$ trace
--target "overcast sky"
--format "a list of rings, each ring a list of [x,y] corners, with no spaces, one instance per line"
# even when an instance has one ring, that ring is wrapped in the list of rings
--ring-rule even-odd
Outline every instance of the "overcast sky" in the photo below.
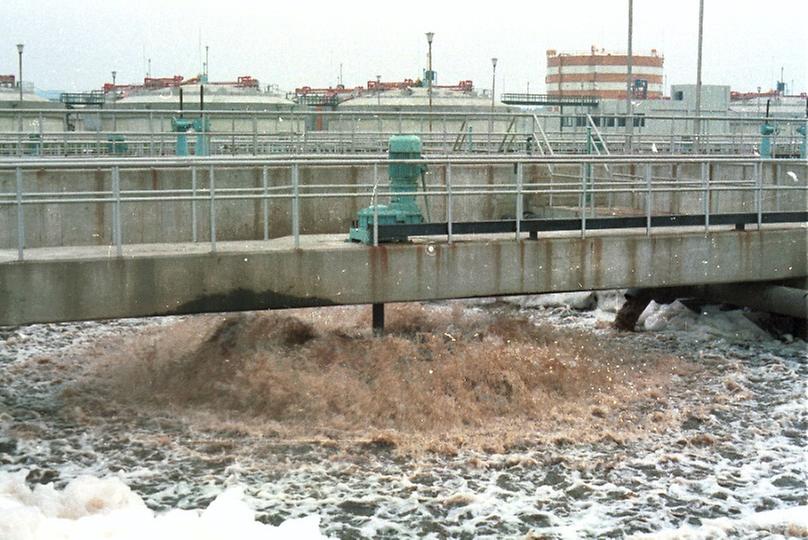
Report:
[[[587,51],[591,45],[625,51],[627,38],[627,0],[580,0],[486,3],[411,0],[402,2],[352,0],[263,2],[240,0],[0,0],[0,74],[17,72],[16,42],[24,42],[24,79],[34,81],[39,89],[87,90],[100,87],[117,69],[119,82],[141,82],[146,70],[145,58],[152,58],[152,76],[194,75],[200,71],[204,45],[210,45],[210,80],[230,80],[247,73],[260,79],[262,86],[273,82],[285,90],[304,85],[323,86],[337,83],[341,62],[346,86],[363,85],[378,74],[387,81],[419,77],[426,62],[426,31],[434,31],[433,62],[440,85],[471,78],[478,87],[491,88],[491,57],[498,56],[497,91],[507,91],[544,90],[545,52],[549,47],[562,51]],[[704,83],[728,84],[739,91],[773,87],[783,65],[786,81],[798,94],[808,88],[808,0],[705,0]],[[637,54],[656,48],[665,55],[666,84],[695,82],[697,47],[698,0],[634,0],[634,49]]]

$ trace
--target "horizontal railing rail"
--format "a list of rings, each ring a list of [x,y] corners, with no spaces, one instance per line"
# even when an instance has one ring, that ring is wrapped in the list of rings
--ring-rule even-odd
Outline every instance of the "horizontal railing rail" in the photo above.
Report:
[[[441,201],[446,216],[430,223],[391,227],[373,220],[372,237],[375,243],[391,234],[420,235],[445,235],[450,243],[454,235],[493,232],[515,232],[517,240],[539,231],[575,230],[586,236],[587,230],[610,228],[619,229],[643,227],[649,235],[654,227],[703,226],[706,232],[711,226],[808,222],[808,164],[805,160],[695,155],[674,157],[662,155],[624,155],[564,156],[458,155],[409,160],[388,160],[382,153],[363,157],[314,155],[273,157],[220,157],[150,158],[0,159],[0,212],[4,212],[8,224],[16,213],[17,260],[24,261],[26,246],[25,209],[44,205],[101,205],[112,208],[111,234],[116,256],[122,256],[125,243],[124,212],[133,204],[191,203],[192,241],[198,241],[198,207],[207,205],[209,241],[214,252],[217,240],[217,203],[252,200],[261,205],[252,209],[263,224],[263,234],[255,240],[269,240],[269,201],[285,201],[291,205],[289,216],[294,247],[300,247],[302,201],[345,199],[374,203],[380,198],[401,195],[381,183],[382,167],[398,163],[426,165],[428,169],[442,171],[410,194],[422,201]],[[513,197],[513,218],[499,220],[453,221],[453,208],[460,197]],[[46,171],[88,171],[99,189],[71,189],[71,176],[60,181],[59,188],[33,190],[30,183]],[[142,187],[122,188],[122,176],[140,171],[160,171],[171,174],[182,185],[161,187],[156,180],[151,190]],[[507,181],[488,183],[454,179],[451,172],[470,167],[503,167]],[[654,209],[656,196],[697,194],[698,211],[673,213]],[[362,181],[326,183],[317,171],[335,167],[364,167],[373,174]],[[710,203],[724,193],[739,197],[751,195],[751,212],[715,212]],[[525,197],[549,197],[542,208],[576,213],[575,218],[525,216]],[[613,211],[612,197],[628,194],[639,199],[632,211],[643,215],[618,216],[598,214]],[[238,169],[254,169],[262,183],[255,186],[256,175],[230,181],[241,185],[216,185],[217,177]],[[548,178],[536,177],[530,166],[554,170]],[[690,165],[692,177],[673,176],[675,168]],[[271,186],[268,172],[281,169],[288,172]],[[99,218],[91,211],[78,217],[92,224]],[[797,203],[798,209],[782,210],[780,201]],[[610,167],[607,176],[597,176],[597,166]],[[300,181],[303,167],[309,172],[308,181]],[[722,171],[732,171],[733,178],[721,178]],[[766,182],[764,168],[771,175]]]

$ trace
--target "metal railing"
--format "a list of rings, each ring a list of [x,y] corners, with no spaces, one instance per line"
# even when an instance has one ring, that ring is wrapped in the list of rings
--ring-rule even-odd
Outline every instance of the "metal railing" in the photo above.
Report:
[[[463,156],[401,161],[391,161],[380,155],[358,158],[354,156],[325,157],[313,155],[276,158],[71,159],[51,160],[12,159],[0,160],[0,184],[14,188],[0,192],[0,211],[9,219],[15,212],[17,260],[24,261],[26,246],[26,209],[38,206],[99,205],[112,208],[110,229],[116,256],[122,256],[127,234],[122,218],[134,204],[190,203],[191,237],[186,240],[198,243],[199,205],[207,205],[210,250],[217,251],[217,206],[236,201],[253,201],[260,204],[263,233],[254,240],[270,240],[270,201],[290,204],[290,229],[294,247],[300,247],[301,227],[301,205],[304,201],[353,200],[349,207],[357,208],[367,200],[375,206],[381,197],[390,197],[394,192],[380,188],[379,167],[395,163],[422,163],[435,170],[444,170],[443,180],[426,183],[412,195],[443,202],[445,219],[414,231],[432,235],[439,230],[451,243],[458,231],[493,230],[488,220],[479,220],[479,229],[471,223],[455,221],[454,212],[458,198],[477,197],[482,201],[503,196],[513,203],[514,215],[501,220],[519,241],[525,231],[552,230],[562,222],[552,216],[540,219],[525,212],[525,197],[531,198],[531,208],[552,211],[563,210],[573,215],[573,221],[566,224],[584,236],[593,228],[609,228],[605,216],[614,217],[613,199],[622,195],[640,199],[630,208],[634,217],[644,210],[645,235],[672,216],[669,212],[655,211],[654,198],[662,195],[693,196],[703,204],[698,212],[685,212],[669,224],[702,224],[706,232],[714,224],[741,223],[808,222],[808,169],[804,161],[704,156],[675,157],[599,156]],[[83,190],[65,185],[35,190],[30,182],[45,170],[66,172],[87,171],[105,187]],[[122,189],[122,175],[155,170],[166,171],[175,176],[190,179],[189,185],[164,189]],[[372,167],[374,182],[324,183],[315,171],[338,167]],[[476,167],[497,167],[510,172],[507,181],[495,184],[479,183],[455,176],[457,169],[465,173]],[[713,211],[713,202],[726,192],[738,197],[751,196],[751,213]],[[247,168],[261,171],[260,186],[250,179],[239,185],[218,186],[217,179],[235,170]],[[289,181],[268,185],[269,171],[287,171]],[[699,177],[681,177],[674,173],[683,165],[698,169]],[[82,212],[78,226],[85,226],[97,219],[93,212]],[[613,172],[602,178],[592,172],[597,166],[610,167]],[[379,230],[378,219],[373,219],[373,243],[378,246]],[[552,166],[556,172],[546,179],[535,172]],[[306,168],[312,181],[301,183],[300,168]],[[199,185],[199,171],[206,171],[207,185]],[[764,168],[775,171],[769,182],[764,180]],[[731,171],[734,178],[721,179],[721,171]],[[781,202],[791,204],[789,211],[781,210]],[[612,220],[613,226],[620,228],[620,222]]]
[[[557,153],[585,153],[585,128],[589,125],[597,127],[604,142],[616,153],[627,152],[624,130],[619,121],[627,118],[616,114],[576,112],[570,114],[506,112],[346,111],[185,111],[186,116],[201,114],[211,123],[212,129],[205,134],[214,155],[260,155],[278,153],[359,153],[384,150],[388,136],[398,133],[418,134],[422,139],[427,154],[445,154],[470,152],[489,153],[493,151],[492,141],[511,141],[498,147],[501,152],[524,154],[530,149],[529,138],[540,128],[545,134],[545,143]],[[170,131],[171,119],[180,111],[108,109],[87,111],[42,109],[0,110],[0,155],[33,156],[162,156],[174,154],[177,134]],[[806,123],[804,118],[761,118],[741,116],[705,116],[701,118],[701,134],[694,133],[695,116],[683,114],[649,114],[631,117],[642,124],[635,127],[632,153],[693,153],[700,142],[706,153],[752,155],[760,143],[759,125],[767,121],[777,128],[772,140],[776,155],[798,156],[801,138],[796,129]]]

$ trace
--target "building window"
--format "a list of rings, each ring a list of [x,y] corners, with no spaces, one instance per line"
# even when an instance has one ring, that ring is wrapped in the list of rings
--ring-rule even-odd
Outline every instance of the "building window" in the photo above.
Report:
[[[673,99],[676,101],[683,101],[684,99],[684,92],[682,91],[676,91],[675,93],[674,91]]]
[[[644,114],[637,114],[633,119],[633,126],[636,127],[645,127],[645,121]]]
[[[615,117],[610,116],[608,117],[604,117],[606,127],[615,127]]]
[[[626,118],[623,116],[617,118],[617,123],[618,127],[625,127],[626,125]]]
[[[565,116],[561,118],[561,123],[563,127],[573,127],[574,125],[574,117],[569,116]]]
[[[576,127],[586,127],[587,123],[586,117],[584,116],[577,116],[576,119]]]

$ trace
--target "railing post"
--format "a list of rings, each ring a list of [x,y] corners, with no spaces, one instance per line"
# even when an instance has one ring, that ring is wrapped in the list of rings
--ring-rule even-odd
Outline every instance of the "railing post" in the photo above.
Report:
[[[453,241],[453,232],[452,228],[453,216],[453,207],[452,184],[452,172],[451,163],[447,163],[446,170],[447,203],[447,226],[448,242],[450,245]]]
[[[651,179],[651,164],[646,162],[644,168],[646,187],[646,236],[650,236],[651,230],[651,224],[652,206],[653,202],[652,198]]]
[[[581,238],[585,238],[586,230],[586,163],[581,162],[580,166],[581,188],[581,192],[579,201],[579,205],[581,216]]]
[[[195,166],[191,166],[191,190],[192,194],[191,207],[192,235],[192,242],[197,243],[197,203],[196,199],[197,195],[197,170]]]
[[[17,142],[17,154],[20,158],[23,154],[23,140],[22,142],[23,136],[22,137],[23,129],[23,124],[22,113],[18,113],[17,116],[18,133]]]
[[[18,261],[24,261],[24,243],[25,238],[24,219],[24,214],[22,202],[23,186],[22,188],[23,178],[22,168],[18,167],[16,169],[16,198],[17,220],[17,234],[18,256]]]
[[[378,204],[377,193],[379,177],[378,176],[378,163],[374,163],[373,167],[374,181],[373,191],[372,195],[373,219],[373,245],[378,247]]]
[[[231,155],[235,156],[237,152],[236,147],[235,121],[235,117],[231,117]],[[294,123],[293,128],[294,130]]]
[[[780,213],[781,210],[781,200],[780,179],[781,167],[779,163],[776,163],[774,171],[774,177],[772,183],[775,189],[775,210]]]
[[[762,208],[763,204],[762,193],[762,186],[763,182],[762,175],[762,167],[760,161],[755,162],[756,189],[756,193],[757,218],[757,227],[759,231],[762,224]]]
[[[211,251],[216,253],[216,231],[215,208],[215,180],[214,165],[209,165],[209,193],[210,233]]]
[[[516,187],[517,188],[516,201],[516,240],[519,241],[521,234],[521,223],[523,212],[523,195],[522,191],[523,181],[523,163],[516,163],[517,170]]]
[[[448,135],[447,130],[446,115],[444,114],[442,118],[442,143],[444,154],[448,154],[448,144],[447,137]]]
[[[253,155],[258,155],[258,141],[257,122],[257,118],[255,114],[253,114],[252,119],[253,143]]]
[[[63,132],[63,154],[66,158],[68,155],[68,132],[69,116],[67,112],[64,117]]]
[[[299,163],[293,163],[292,175],[293,189],[292,214],[292,227],[294,248],[298,249],[300,244],[299,215]]]
[[[351,118],[351,126],[350,149],[351,153],[355,153],[356,150],[355,145],[355,138],[356,126],[357,120],[355,116]]]
[[[383,152],[384,146],[383,125],[381,116],[377,116],[378,120],[379,140],[379,153]]]
[[[153,112],[151,110],[148,117],[149,137],[149,155],[153,157],[155,155],[154,140]]]
[[[701,162],[701,179],[703,187],[703,206],[705,218],[704,223],[705,233],[709,232],[710,222],[710,180],[709,176],[708,165],[706,162]]]
[[[40,112],[38,115],[38,132],[39,136],[38,147],[38,155],[44,156],[45,152],[44,139],[43,114]]]
[[[269,240],[269,216],[268,183],[268,169],[265,165],[262,169],[263,196],[262,203],[263,231],[263,240]]]
[[[114,200],[113,213],[113,236],[116,248],[117,257],[122,257],[122,238],[121,215],[120,177],[120,172],[119,167],[115,166],[112,169],[112,179]]]
[[[97,120],[96,127],[96,155],[100,155],[102,146],[101,143],[101,130],[102,130],[100,113],[96,115]]]

